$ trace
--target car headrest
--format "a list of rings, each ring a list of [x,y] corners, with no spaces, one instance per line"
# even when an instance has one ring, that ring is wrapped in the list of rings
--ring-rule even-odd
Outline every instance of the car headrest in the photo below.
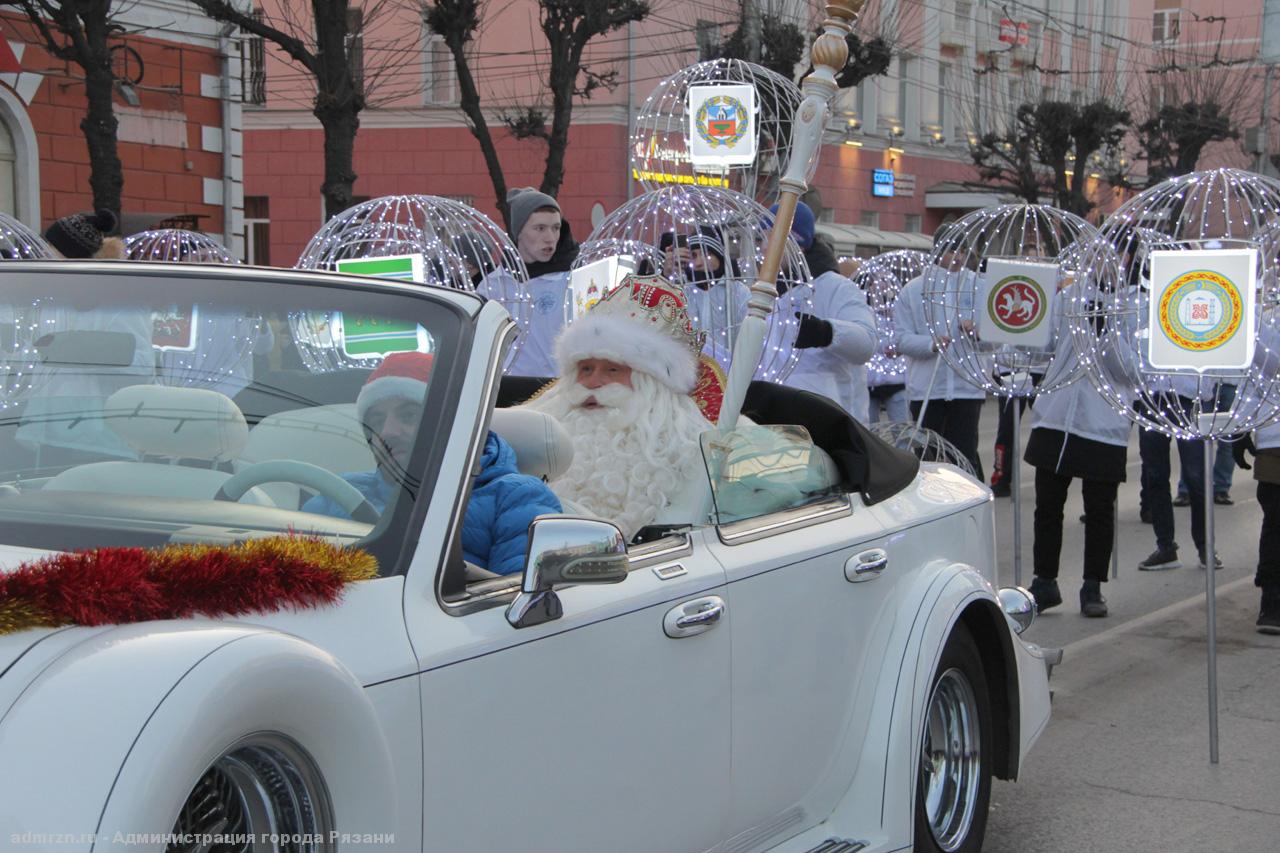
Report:
[[[173,459],[181,458],[214,461],[232,459],[240,454],[248,440],[248,427],[241,411],[229,397],[213,390],[150,385],[134,385],[122,389],[109,396],[104,406],[104,416],[109,427],[126,443],[140,454]]]
[[[570,466],[573,456],[572,441],[562,425],[553,417],[544,413],[522,408],[495,409],[490,426],[492,430],[512,447],[515,452],[519,471],[533,476],[554,479],[564,473]]]

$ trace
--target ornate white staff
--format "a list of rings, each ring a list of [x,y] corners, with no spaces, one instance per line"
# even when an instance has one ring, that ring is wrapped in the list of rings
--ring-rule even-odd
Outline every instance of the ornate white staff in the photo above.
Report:
[[[785,175],[781,178],[778,206],[764,260],[749,299],[747,313],[735,342],[726,392],[718,424],[723,429],[733,429],[741,411],[747,390],[763,351],[768,317],[778,296],[775,283],[781,265],[797,204],[818,164],[823,137],[830,113],[830,103],[838,91],[835,75],[844,68],[848,58],[847,38],[866,0],[834,0],[824,5],[828,16],[811,50],[814,69],[802,82],[801,88],[805,96],[797,111],[792,130],[791,156]]]

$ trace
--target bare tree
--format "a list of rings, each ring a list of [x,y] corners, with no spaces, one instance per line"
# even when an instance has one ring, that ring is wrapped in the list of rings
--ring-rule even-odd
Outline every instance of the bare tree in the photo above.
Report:
[[[404,28],[403,15],[396,17],[397,0],[308,0],[281,0],[273,14],[244,10],[230,0],[189,0],[210,18],[230,23],[277,46],[287,58],[304,71],[314,90],[311,110],[322,126],[324,137],[324,176],[321,188],[327,218],[351,206],[355,179],[354,152],[360,113],[378,98],[393,100],[413,93],[422,86],[416,75],[403,74],[405,59],[416,55],[420,37],[417,27]]]
[[[1240,140],[1242,126],[1249,121],[1256,121],[1261,102],[1257,78],[1239,61],[1190,56],[1166,48],[1158,53],[1158,63],[1147,71],[1149,85],[1135,99],[1134,111],[1138,116],[1135,135],[1141,155],[1147,162],[1148,183],[1153,183],[1194,171],[1206,149],[1214,143]]]
[[[600,70],[584,64],[584,54],[589,43],[597,37],[644,19],[651,9],[647,0],[539,0],[540,28],[547,45],[548,70],[542,84],[550,96],[550,117],[546,106],[534,105],[507,110],[502,123],[518,139],[540,138],[548,145],[540,191],[555,196],[564,180],[564,165],[575,98],[588,98],[599,89],[612,90],[618,83],[616,69]],[[486,10],[484,0],[421,0],[424,19],[432,31],[441,37],[452,54],[459,85],[459,104],[482,151],[495,192],[496,203],[506,221],[509,216],[505,175],[484,109],[471,47],[480,29]]]
[[[117,120],[112,102],[114,81],[111,62],[109,39],[115,28],[112,23],[112,0],[17,0],[6,4],[17,8],[30,20],[50,54],[79,68],[84,75],[87,111],[79,126],[86,139],[90,164],[90,184],[95,209],[107,209],[119,215],[124,179],[117,148]]]

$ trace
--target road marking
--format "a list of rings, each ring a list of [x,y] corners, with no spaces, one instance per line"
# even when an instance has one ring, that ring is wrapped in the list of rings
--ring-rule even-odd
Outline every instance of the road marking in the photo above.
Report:
[[[1204,592],[1197,595],[1146,614],[1101,632],[1069,644],[1064,647],[1064,663],[1070,660],[1072,656],[1080,654],[1096,646],[1105,644],[1113,637],[1132,632],[1202,604],[1206,601]],[[1247,585],[1252,586],[1255,579],[1250,575],[1215,587],[1217,599]]]

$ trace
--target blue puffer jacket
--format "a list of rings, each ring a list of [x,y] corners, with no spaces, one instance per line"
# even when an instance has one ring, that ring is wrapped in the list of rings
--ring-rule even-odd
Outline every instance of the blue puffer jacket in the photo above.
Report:
[[[513,574],[523,570],[527,547],[528,526],[537,515],[562,512],[561,504],[549,488],[540,479],[517,472],[515,450],[491,431],[487,437],[481,460],[481,471],[476,477],[463,520],[462,543],[465,560],[497,574]],[[377,471],[346,474],[342,478],[357,488],[377,511],[383,512],[392,493],[392,487]],[[315,496],[301,508],[306,512],[344,518],[350,515],[335,502],[324,496]]]

